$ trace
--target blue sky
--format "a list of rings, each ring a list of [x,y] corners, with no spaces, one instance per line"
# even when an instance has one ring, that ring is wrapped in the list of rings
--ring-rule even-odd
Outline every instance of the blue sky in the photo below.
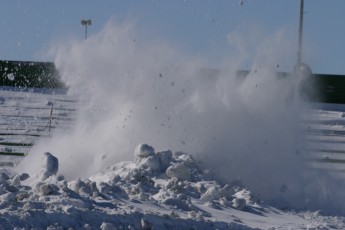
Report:
[[[235,31],[240,32],[253,28],[260,28],[261,32],[269,36],[284,28],[290,38],[297,41],[299,0],[242,0],[244,4],[240,4],[240,0],[125,0],[61,0],[57,1],[39,0],[13,0],[1,2],[0,19],[1,40],[0,45],[0,59],[19,60],[36,60],[45,61],[42,54],[54,40],[66,37],[72,37],[83,40],[84,30],[80,23],[83,18],[92,19],[93,25],[88,28],[89,36],[100,31],[107,21],[111,18],[117,21],[133,20],[139,28],[149,31],[152,36],[168,41],[176,45],[191,55],[208,56],[216,60],[232,50],[227,38],[228,34]],[[304,58],[311,65],[313,72],[326,73],[345,74],[345,18],[344,14],[345,6],[345,0],[305,0],[304,33],[303,41],[305,50]]]

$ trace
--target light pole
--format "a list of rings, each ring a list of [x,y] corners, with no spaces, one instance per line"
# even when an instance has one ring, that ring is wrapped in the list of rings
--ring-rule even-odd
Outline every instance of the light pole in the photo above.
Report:
[[[300,8],[299,23],[298,38],[298,42],[297,59],[297,67],[299,68],[301,67],[302,53],[302,40],[303,24],[304,4],[304,0],[300,0]]]
[[[81,25],[84,26],[85,26],[85,39],[87,39],[87,27],[91,25],[92,24],[91,19],[86,19],[88,20],[82,19],[81,21]]]

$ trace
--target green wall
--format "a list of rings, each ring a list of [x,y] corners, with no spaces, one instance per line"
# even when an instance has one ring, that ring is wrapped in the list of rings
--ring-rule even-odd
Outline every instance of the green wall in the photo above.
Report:
[[[314,81],[315,87],[319,93],[320,97],[318,101],[322,102],[331,103],[345,104],[345,75],[341,75],[319,74],[314,74],[313,77],[314,77]]]
[[[55,67],[54,63],[48,62],[37,62],[15,61],[10,61],[0,60],[0,86],[7,86],[41,88],[60,88],[65,87],[65,84],[61,81],[57,70]]]
[[[312,74],[311,76],[306,78],[302,80],[301,84],[299,86],[298,92],[301,96],[307,100],[314,102],[332,103],[341,104],[345,104],[345,75],[320,74]],[[289,77],[298,77],[295,75],[290,73],[282,72],[277,73],[277,77],[281,79],[286,79]],[[244,79],[249,73],[249,71],[238,71],[237,76]]]
[[[30,87],[31,88],[67,88],[61,80],[57,70],[53,62],[40,62],[18,61],[12,61],[0,60],[0,86],[12,86],[24,88]],[[316,102],[337,103],[345,104],[345,75],[314,74],[311,77],[304,80],[299,90],[301,94],[309,100]],[[208,76],[216,76],[219,71],[214,69],[203,70]],[[296,77],[288,73],[278,73],[278,77],[281,78],[286,79],[286,77]],[[245,78],[249,72],[247,71],[238,71],[237,75],[241,78]]]

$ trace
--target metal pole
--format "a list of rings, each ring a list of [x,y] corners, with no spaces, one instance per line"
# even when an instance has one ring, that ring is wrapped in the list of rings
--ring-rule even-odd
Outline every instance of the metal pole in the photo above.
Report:
[[[85,24],[85,41],[87,38],[87,24]]]
[[[85,41],[87,38],[87,27],[91,25],[92,23],[91,19],[86,20],[84,19],[82,20],[81,21],[81,25],[85,26]]]
[[[297,68],[299,69],[301,65],[302,59],[302,41],[303,23],[304,5],[304,0],[300,0],[300,9],[299,22],[298,39],[298,43],[297,60]]]

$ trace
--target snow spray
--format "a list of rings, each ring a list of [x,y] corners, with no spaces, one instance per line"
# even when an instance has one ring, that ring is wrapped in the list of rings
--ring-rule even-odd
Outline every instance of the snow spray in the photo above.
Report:
[[[231,33],[231,43],[239,48],[237,53],[225,60],[218,70],[207,69],[207,59],[192,58],[165,42],[143,36],[133,23],[124,22],[119,24],[111,21],[100,32],[83,41],[70,41],[54,46],[55,63],[63,79],[69,87],[69,93],[79,98],[78,118],[72,130],[66,133],[58,132],[50,139],[36,144],[29,155],[34,157],[36,152],[51,152],[58,157],[60,165],[60,173],[68,178],[87,177],[117,162],[133,158],[134,149],[140,143],[146,143],[154,146],[157,151],[163,150],[182,151],[193,155],[203,169],[228,182],[238,180],[265,199],[299,208],[312,204],[304,202],[314,194],[315,205],[318,198],[313,189],[306,192],[304,188],[310,184],[315,185],[313,179],[305,178],[305,157],[302,153],[305,146],[304,136],[300,124],[300,107],[302,103],[296,93],[300,81],[296,76],[284,77],[277,76],[277,63],[296,56],[293,51],[294,42],[287,41],[284,32],[280,31],[261,42],[256,42],[256,53],[246,51],[244,42],[247,38],[235,33]],[[249,74],[244,78],[238,77],[237,71],[249,55],[253,59]],[[34,159],[28,165],[33,169],[38,167]]]

